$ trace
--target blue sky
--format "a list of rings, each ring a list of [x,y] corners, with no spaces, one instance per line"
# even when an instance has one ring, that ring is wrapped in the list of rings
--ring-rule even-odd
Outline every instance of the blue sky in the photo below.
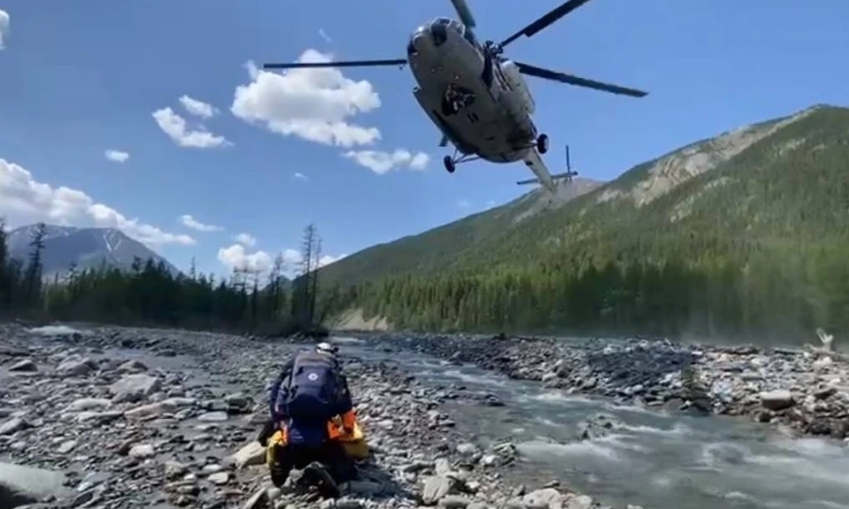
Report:
[[[432,17],[453,14],[450,2],[380,0],[299,2],[166,0],[35,2],[31,0],[0,0],[2,42],[0,53],[0,213],[15,223],[37,220],[83,225],[112,223],[149,242],[181,268],[195,255],[200,270],[226,273],[220,258],[232,261],[260,250],[268,255],[297,247],[303,226],[314,221],[322,235],[325,254],[337,256],[424,230],[512,199],[527,191],[514,183],[527,175],[523,165],[463,164],[453,176],[442,170],[439,134],[412,98],[413,79],[406,69],[387,68],[346,70],[343,75],[358,83],[318,96],[314,87],[332,85],[332,78],[287,80],[250,73],[246,62],[289,61],[310,49],[340,58],[401,58],[411,30]],[[848,2],[828,0],[803,4],[789,0],[710,1],[706,0],[595,0],[535,37],[514,42],[506,55],[534,64],[649,90],[649,97],[635,100],[528,78],[538,106],[534,122],[551,137],[553,149],[545,158],[554,171],[563,165],[562,144],[570,143],[574,167],[587,177],[608,180],[640,162],[687,143],[741,125],[800,110],[817,103],[849,104]],[[470,0],[481,39],[502,39],[559,3],[553,0],[519,4],[506,0]],[[348,151],[400,151],[404,165],[380,174],[343,155]],[[193,115],[179,100],[184,96],[211,105],[214,116],[195,103]],[[431,158],[424,170],[409,166],[419,152]],[[257,243],[233,248],[238,233],[248,233]],[[104,154],[110,149],[130,155],[122,162],[110,161]],[[185,146],[174,140],[203,125],[207,134],[189,135]],[[198,232],[183,215],[217,229]],[[325,117],[350,124],[326,127]],[[159,127],[156,116],[174,135],[173,139]],[[367,109],[346,117],[339,111]],[[180,133],[180,117],[189,131]]]

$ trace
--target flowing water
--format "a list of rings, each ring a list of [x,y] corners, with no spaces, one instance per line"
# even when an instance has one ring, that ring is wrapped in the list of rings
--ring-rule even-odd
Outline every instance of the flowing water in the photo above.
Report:
[[[365,358],[399,363],[425,383],[444,386],[457,385],[494,394],[505,403],[505,407],[487,407],[477,404],[453,417],[464,427],[472,427],[479,435],[480,443],[509,437],[525,457],[575,488],[608,503],[623,506],[630,503],[656,509],[826,509],[849,508],[849,449],[836,442],[810,438],[792,441],[765,426],[730,418],[672,415],[631,407],[618,406],[607,401],[567,395],[560,390],[546,389],[537,383],[516,381],[469,366],[461,366],[411,353],[374,351],[346,340],[341,352]],[[603,412],[616,417],[624,426],[603,439],[574,442],[576,425],[588,416]]]

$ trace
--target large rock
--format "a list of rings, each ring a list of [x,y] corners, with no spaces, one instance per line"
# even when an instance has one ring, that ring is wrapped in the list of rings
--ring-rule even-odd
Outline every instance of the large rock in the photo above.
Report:
[[[164,414],[173,413],[179,409],[173,401],[167,400],[163,400],[163,401],[142,405],[126,411],[123,416],[131,419],[134,418],[143,418],[151,416],[160,416]]]
[[[610,432],[620,427],[621,423],[614,417],[607,414],[600,413],[592,416],[583,421],[578,424],[578,438],[582,440],[594,440],[609,435]]]
[[[762,406],[770,410],[777,411],[785,409],[793,406],[794,402],[792,394],[789,390],[773,390],[775,391],[761,392],[760,397]]]
[[[124,373],[139,373],[146,372],[148,369],[146,365],[141,362],[137,360],[133,359],[134,360],[129,360],[118,366],[117,371]]]
[[[7,369],[13,372],[34,372],[38,371],[37,365],[30,359],[25,359],[16,363]]]
[[[230,457],[230,461],[235,467],[240,469],[247,466],[260,465],[265,462],[266,448],[256,441],[251,441],[243,446],[242,448]]]
[[[70,403],[66,408],[65,411],[74,413],[79,412],[100,410],[108,408],[111,404],[109,400],[101,398],[79,398]]]
[[[11,435],[22,429],[26,428],[28,426],[27,422],[17,416],[6,421],[0,425],[0,436],[7,435]],[[0,480],[2,480],[1,476]]]
[[[532,509],[562,509],[566,500],[565,496],[557,490],[553,488],[546,488],[536,490],[522,497],[517,502],[522,506]]]
[[[123,377],[109,387],[109,393],[113,396],[112,401],[116,403],[127,402],[134,402],[139,401],[156,392],[160,389],[161,384],[158,378],[145,374],[130,374]]]
[[[72,377],[79,376],[83,376],[99,368],[98,367],[97,363],[92,360],[87,358],[69,357],[62,362],[56,369],[57,373],[66,376]]]
[[[65,478],[64,473],[6,463],[0,463],[0,509],[13,508],[23,505],[37,502],[42,499],[52,497],[60,499],[68,495],[71,491],[64,486]]]
[[[453,478],[441,475],[426,477],[420,496],[421,501],[423,505],[428,506],[436,505],[439,501],[448,495],[456,493],[457,481]]]

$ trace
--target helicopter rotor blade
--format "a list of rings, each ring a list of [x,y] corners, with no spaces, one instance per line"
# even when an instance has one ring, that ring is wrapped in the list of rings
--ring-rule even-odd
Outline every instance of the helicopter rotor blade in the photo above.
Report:
[[[500,46],[503,47],[522,36],[531,37],[549,26],[568,14],[591,0],[568,0],[514,34],[509,37],[500,43]]]
[[[451,0],[451,1],[460,20],[466,27],[471,28],[476,28],[476,23],[474,17],[466,1],[467,0]]]
[[[347,67],[369,67],[406,65],[407,59],[388,59],[386,60],[367,60],[349,61],[327,62],[307,62],[277,63],[263,64],[263,69],[287,69],[310,68],[324,68]]]
[[[597,90],[620,95],[624,95],[638,98],[646,96],[648,92],[640,90],[588,79],[547,69],[518,62],[515,62],[520,72],[527,75],[573,85]]]

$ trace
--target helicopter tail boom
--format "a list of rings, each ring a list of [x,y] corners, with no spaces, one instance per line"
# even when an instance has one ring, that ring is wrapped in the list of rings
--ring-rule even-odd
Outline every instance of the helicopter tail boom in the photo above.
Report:
[[[556,193],[556,183],[544,162],[543,161],[539,152],[536,148],[530,148],[522,160],[528,168],[536,175],[536,178],[517,182],[518,185],[536,184],[540,184],[552,193]]]
[[[571,170],[571,166],[569,146],[566,144],[565,149],[566,162],[567,168],[565,172],[556,174],[550,174],[543,163],[539,154],[535,149],[529,152],[525,159],[526,164],[538,177],[519,181],[518,180],[517,185],[526,185],[541,184],[554,194],[558,182],[563,181],[571,181],[572,178],[578,175],[578,172]]]

